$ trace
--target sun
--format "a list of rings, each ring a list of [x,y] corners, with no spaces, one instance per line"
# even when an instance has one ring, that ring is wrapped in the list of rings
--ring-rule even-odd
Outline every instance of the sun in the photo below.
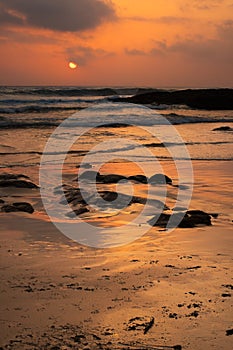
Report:
[[[69,64],[69,68],[74,69],[76,69],[78,66],[76,63],[71,61],[72,62],[69,62],[68,66]]]

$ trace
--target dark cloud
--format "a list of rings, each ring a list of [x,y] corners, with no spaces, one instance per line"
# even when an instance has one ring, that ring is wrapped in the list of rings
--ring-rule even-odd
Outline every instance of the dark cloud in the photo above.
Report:
[[[81,31],[94,28],[101,24],[102,22],[116,19],[115,9],[110,1],[105,0],[0,0],[0,25],[24,25],[47,29],[58,31],[71,31],[69,32]]]
[[[0,25],[3,24],[9,25],[7,24],[19,25],[23,24],[23,18],[16,12],[9,9],[4,5],[3,1],[0,1]]]
[[[105,57],[115,55],[111,52],[109,52],[102,49],[94,49],[90,47],[82,46],[76,46],[78,47],[74,47],[68,48],[66,49],[66,53],[68,61],[72,61],[77,62],[80,66],[84,65],[89,61],[94,59],[103,58]]]

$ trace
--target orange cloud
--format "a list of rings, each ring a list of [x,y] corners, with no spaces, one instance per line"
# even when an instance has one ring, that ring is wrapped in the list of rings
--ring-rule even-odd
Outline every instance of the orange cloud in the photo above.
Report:
[[[0,0],[0,23],[1,27],[0,42],[0,75],[2,84],[85,85],[108,85],[197,86],[232,85],[232,70],[230,64],[232,57],[232,28],[233,18],[231,8],[232,0],[204,0],[200,9],[200,2],[196,0],[155,0],[114,0],[110,1],[98,0]],[[79,63],[79,69],[71,71],[67,64],[70,60]],[[203,8],[210,7],[209,12]]]

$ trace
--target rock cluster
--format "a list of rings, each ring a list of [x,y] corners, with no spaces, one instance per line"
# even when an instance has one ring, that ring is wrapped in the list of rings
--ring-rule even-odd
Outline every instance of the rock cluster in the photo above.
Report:
[[[139,175],[126,176],[115,174],[100,174],[100,173],[93,170],[89,170],[84,172],[80,175],[79,176],[77,180],[96,182],[101,184],[113,184],[117,183],[121,181],[131,181],[146,184],[148,183],[152,185],[161,184],[172,184],[172,179],[170,178],[166,175],[162,174],[156,174],[148,178],[144,175],[138,174]]]
[[[4,188],[9,187],[19,188],[36,189],[38,188],[38,186],[32,182],[30,180],[28,176],[21,174],[2,173],[4,174],[0,174],[0,187]],[[0,198],[0,212],[4,213],[19,212],[25,212],[31,214],[34,212],[34,208],[31,204],[24,201],[20,202],[12,202],[8,200],[7,202],[4,200]]]

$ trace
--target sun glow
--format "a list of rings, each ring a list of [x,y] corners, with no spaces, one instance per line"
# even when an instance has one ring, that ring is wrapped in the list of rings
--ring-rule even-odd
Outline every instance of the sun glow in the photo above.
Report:
[[[69,64],[69,68],[74,69],[76,69],[78,65],[74,62],[69,62],[68,66]]]

